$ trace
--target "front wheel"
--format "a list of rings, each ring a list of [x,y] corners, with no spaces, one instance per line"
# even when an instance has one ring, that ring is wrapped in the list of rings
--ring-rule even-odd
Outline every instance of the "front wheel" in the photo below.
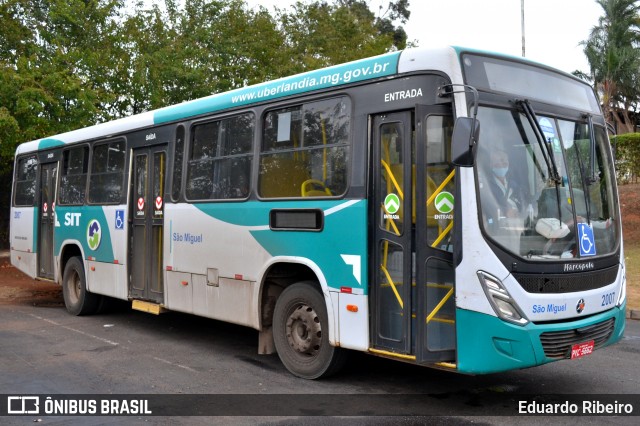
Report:
[[[328,337],[328,324],[327,311],[324,298],[311,282],[300,282],[286,288],[276,302],[273,323],[274,343],[281,361],[290,372],[299,377],[307,379],[315,379],[328,376],[335,373],[343,366],[346,359],[346,352],[330,345]]]
[[[74,257],[69,260],[65,266],[62,285],[63,287],[63,295],[66,308],[69,313],[77,316],[95,313],[98,307],[100,300],[100,296],[87,291],[86,286],[86,281],[84,269],[82,261],[80,257]]]

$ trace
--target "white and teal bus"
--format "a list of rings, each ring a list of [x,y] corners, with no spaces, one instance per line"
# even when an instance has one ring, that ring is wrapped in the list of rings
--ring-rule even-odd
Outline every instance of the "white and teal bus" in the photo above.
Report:
[[[133,308],[157,313],[167,309],[243,325],[259,330],[259,353],[277,353],[288,370],[299,377],[318,378],[338,371],[347,349],[463,373],[480,374],[528,367],[582,356],[620,340],[625,327],[625,270],[615,175],[605,120],[591,86],[572,76],[524,59],[455,47],[395,52],[223,93],[23,144],[16,150],[10,239],[12,263],[32,277],[61,284],[67,310],[74,315],[95,314],[105,297],[132,301]]]

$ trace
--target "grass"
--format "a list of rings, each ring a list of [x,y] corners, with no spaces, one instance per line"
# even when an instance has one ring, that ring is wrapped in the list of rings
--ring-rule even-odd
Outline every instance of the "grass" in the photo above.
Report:
[[[640,310],[640,243],[636,243],[629,245],[625,244],[624,248],[625,254],[626,275],[627,285],[627,309]]]

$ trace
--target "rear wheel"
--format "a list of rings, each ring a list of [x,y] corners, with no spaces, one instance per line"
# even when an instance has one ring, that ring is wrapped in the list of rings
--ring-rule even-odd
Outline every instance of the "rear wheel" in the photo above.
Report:
[[[87,291],[86,286],[86,281],[84,269],[82,261],[80,257],[72,257],[65,266],[63,277],[63,294],[66,308],[69,313],[73,315],[86,315],[95,313],[99,305],[100,300],[100,296]]]
[[[288,370],[295,375],[307,379],[314,379],[328,376],[337,372],[343,365],[347,355],[343,350],[330,345],[328,337],[328,321],[325,301],[320,292],[314,287],[312,282],[300,282],[286,288],[276,302],[273,323],[274,342],[280,359]]]

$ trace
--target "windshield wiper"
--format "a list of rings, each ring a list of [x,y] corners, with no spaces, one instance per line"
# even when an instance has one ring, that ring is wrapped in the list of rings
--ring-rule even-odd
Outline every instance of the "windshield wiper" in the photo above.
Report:
[[[562,213],[559,187],[562,183],[562,179],[559,175],[555,159],[551,147],[551,143],[547,144],[544,138],[544,134],[542,130],[536,115],[528,100],[516,100],[516,104],[521,106],[527,119],[533,130],[537,141],[546,164],[549,175],[549,181],[555,185],[555,191],[557,206],[558,220],[562,220]],[[573,216],[575,221],[575,216]]]
[[[588,187],[595,182],[595,143],[590,142],[595,142],[593,134],[593,126],[589,115],[590,148],[590,168],[588,176],[585,176],[586,172],[585,166],[581,160],[582,156],[580,152],[579,144],[574,144],[576,152],[576,157],[580,174],[581,187],[585,198],[585,210],[587,217],[587,223],[591,224],[591,195]],[[577,218],[577,211],[576,213],[576,220]]]
[[[533,129],[537,141],[542,153],[549,175],[549,179],[554,182],[556,186],[562,183],[562,179],[559,175],[554,156],[550,144],[547,143],[544,138],[544,134],[541,128],[536,115],[528,100],[516,100],[516,104],[520,106]]]

